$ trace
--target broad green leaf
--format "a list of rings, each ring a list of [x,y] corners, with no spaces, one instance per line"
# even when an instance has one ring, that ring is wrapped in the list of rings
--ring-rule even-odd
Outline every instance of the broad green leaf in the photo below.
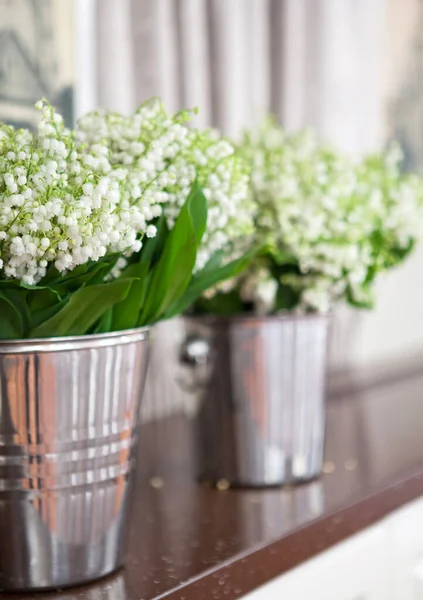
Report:
[[[102,265],[102,269],[95,269],[95,273],[93,273],[93,277],[90,281],[90,284],[96,283],[102,283],[106,277],[111,271],[115,266],[119,258],[121,258],[121,253],[114,253],[105,256],[97,261]],[[92,266],[90,268],[94,270],[93,263],[88,263]]]
[[[196,312],[211,314],[222,316],[231,316],[243,313],[245,312],[246,308],[240,298],[238,290],[234,290],[228,293],[217,293],[214,297],[209,299],[201,298],[196,304]]]
[[[74,269],[64,274],[59,273],[54,266],[50,268],[47,274],[41,281],[39,285],[34,287],[46,287],[56,290],[62,294],[76,290],[89,282],[94,283],[101,283],[114,266],[119,258],[119,254],[115,253],[106,256],[96,261],[91,261],[78,266]]]
[[[287,251],[279,250],[272,252],[272,258],[278,266],[285,265],[294,265],[298,264],[298,259],[290,253]]]
[[[140,288],[140,304],[141,308],[138,314],[138,318],[136,326],[139,327],[146,325],[142,318],[142,308],[143,308],[152,277],[152,273],[150,270],[146,276],[145,276],[143,284]]]
[[[222,262],[225,256],[225,252],[222,250],[215,252],[208,261],[201,271],[201,274],[205,274],[209,272],[213,272],[214,271],[222,266]]]
[[[50,287],[58,292],[62,296],[76,291],[82,287],[88,285],[101,284],[114,265],[115,261],[97,261],[99,262],[88,263],[88,268],[84,271],[83,269],[79,270],[79,267],[65,276],[50,284]]]
[[[50,303],[46,302],[43,307],[40,300],[40,307],[36,310],[30,310],[30,314],[31,318],[29,331],[31,331],[46,321],[50,319],[58,313],[69,301],[70,295],[68,295],[62,299],[58,299],[56,295],[56,301]],[[53,294],[55,292],[49,291]],[[53,296],[50,298],[53,299]]]
[[[356,308],[365,309],[369,309],[373,308],[374,304],[374,298],[372,289],[370,285],[362,286],[359,291],[361,297],[357,298],[357,292],[355,292],[349,287],[346,292],[346,298],[348,303]]]
[[[171,232],[168,236],[160,259],[153,272],[146,299],[140,318],[139,325],[145,325],[153,323],[162,317],[173,303],[177,301],[186,289],[190,281],[195,264],[197,249],[206,226],[207,216],[207,202],[201,188],[195,184],[182,209]]]
[[[0,297],[12,307],[17,315],[17,317],[19,324],[20,337],[25,337],[30,324],[30,315],[27,304],[27,298],[28,292],[21,288],[17,288],[13,289],[1,289],[0,293]]]
[[[191,281],[185,292],[167,311],[164,318],[171,318],[186,311],[204,292],[221,282],[236,276],[240,274],[250,263],[257,253],[255,249],[242,257],[223,266],[213,269],[205,267],[205,269],[193,276]]]
[[[60,311],[51,318],[32,330],[30,334],[30,338],[45,337],[55,337],[73,335],[82,335],[87,333],[109,308],[125,299],[133,283],[133,279],[119,279],[110,283],[89,286],[81,289],[76,292],[71,296],[69,301]]]
[[[78,290],[82,287],[89,285],[98,272],[102,275],[101,280],[104,280],[103,271],[105,270],[103,264],[98,264],[96,269],[94,271],[90,271],[77,277],[66,279],[60,282],[56,282],[52,283],[50,289],[54,290],[62,297],[67,294],[76,292]],[[101,283],[101,281],[97,281],[97,283]]]
[[[197,181],[195,182],[192,187],[190,194],[187,200],[188,211],[189,210],[195,233],[197,242],[197,247],[199,246],[206,229],[207,221],[207,201],[201,188]]]
[[[112,331],[113,307],[111,307],[102,316],[94,329],[93,333],[106,333]]]
[[[275,300],[275,312],[286,311],[290,311],[294,309],[299,304],[300,300],[300,292],[291,288],[287,285],[280,284],[278,287]]]
[[[60,303],[61,298],[57,291],[53,289],[47,287],[43,288],[39,288],[28,291],[27,301],[29,312],[33,314],[51,307],[56,304]]]
[[[366,309],[368,310],[373,308],[374,306],[374,301],[372,300],[359,301],[350,296],[347,296],[347,301],[349,305],[355,307],[353,308],[362,309]]]
[[[0,296],[0,340],[19,339],[23,337],[23,330],[21,317],[18,311],[6,300]]]
[[[151,238],[144,238],[143,242],[143,246],[140,252],[140,261],[144,261],[154,265],[159,259],[169,234],[169,230],[166,221],[165,216],[162,214],[158,220],[156,225],[157,229],[157,233],[155,237]]]
[[[4,280],[0,280],[0,289],[8,289],[17,288],[21,287],[21,283],[19,280],[13,279],[2,279]]]
[[[10,290],[20,291],[21,293],[28,294],[28,305],[30,304],[30,300],[34,295],[39,293],[43,291],[49,291],[54,294],[57,300],[60,300],[60,295],[56,291],[49,287],[45,285],[29,285],[15,279],[16,280],[4,280],[0,281],[0,291]]]
[[[130,329],[137,326],[140,316],[141,309],[144,303],[148,279],[149,266],[149,262],[143,261],[144,262],[135,263],[126,268],[122,273],[122,277],[127,277],[134,278],[130,291],[124,300],[114,306],[111,324],[111,330],[117,330]]]
[[[47,286],[52,282],[61,277],[62,277],[60,273],[53,264],[49,268],[46,274],[41,281],[40,284],[44,286],[45,285]]]

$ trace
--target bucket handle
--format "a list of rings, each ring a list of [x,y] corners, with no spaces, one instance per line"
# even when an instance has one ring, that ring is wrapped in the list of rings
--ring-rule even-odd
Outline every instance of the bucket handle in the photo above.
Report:
[[[177,377],[177,382],[185,392],[194,393],[203,390],[208,386],[210,370],[212,350],[209,342],[206,338],[196,335],[191,335],[186,337],[181,346],[179,356],[179,361],[182,366],[189,367],[184,369],[184,373]]]

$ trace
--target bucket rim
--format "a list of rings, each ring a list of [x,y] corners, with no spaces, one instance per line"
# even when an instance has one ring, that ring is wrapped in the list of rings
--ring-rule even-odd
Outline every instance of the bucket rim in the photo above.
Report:
[[[331,318],[331,313],[293,313],[289,311],[271,315],[259,315],[251,313],[239,313],[235,315],[230,315],[198,314],[184,315],[184,319],[188,321],[207,324],[222,325],[227,325],[232,323],[237,324],[242,324],[244,323],[249,325],[275,322],[277,323],[311,321],[311,322],[322,321],[328,322]]]
[[[58,337],[0,340],[0,355],[9,354],[46,353],[88,349],[96,349],[104,347],[116,346],[145,341],[149,341],[151,327],[146,326],[142,327],[104,333]]]

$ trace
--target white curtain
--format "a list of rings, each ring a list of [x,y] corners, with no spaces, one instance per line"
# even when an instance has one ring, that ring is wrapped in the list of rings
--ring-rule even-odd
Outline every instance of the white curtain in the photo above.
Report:
[[[287,128],[296,129],[305,125],[316,127],[320,133],[355,153],[376,146],[381,142],[383,115],[381,107],[386,0],[78,0],[77,13],[81,43],[78,63],[80,84],[77,109],[81,112],[98,105],[127,113],[148,97],[160,95],[170,110],[199,105],[198,125],[217,125],[227,134],[236,137],[244,126],[251,125],[264,110],[273,110]]]
[[[81,112],[98,105],[127,113],[147,97],[160,95],[170,110],[199,105],[198,126],[219,126],[228,135],[237,137],[244,126],[253,124],[264,111],[272,110],[288,129],[297,129],[305,125],[315,127],[319,133],[355,155],[379,147],[385,139],[385,120],[384,73],[388,38],[386,16],[394,3],[401,9],[401,0],[78,0],[78,30],[81,37],[78,64],[80,86],[77,109]],[[406,326],[395,330],[388,339],[389,348],[376,339],[389,329],[399,304],[404,303],[404,294],[416,295],[409,270],[390,278],[384,292],[382,309],[370,316],[343,311],[336,317],[331,362],[337,368],[377,361],[396,351],[407,350],[410,334],[415,348],[423,346],[423,326],[416,332],[413,320],[422,313],[423,297],[414,302]],[[149,387],[145,409],[150,417],[184,407],[186,401],[175,382],[178,375],[177,357],[178,345],[183,335],[180,323],[159,326],[151,365]],[[420,269],[420,256],[413,270]]]

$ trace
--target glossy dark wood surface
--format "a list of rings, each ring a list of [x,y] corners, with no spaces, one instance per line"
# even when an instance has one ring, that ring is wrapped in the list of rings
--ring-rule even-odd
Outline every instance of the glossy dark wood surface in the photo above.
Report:
[[[57,595],[35,594],[26,598],[45,597],[72,600],[93,600],[97,598],[116,600],[148,600],[158,598],[177,600],[229,600],[237,598],[378,520],[393,510],[423,494],[423,372],[408,375],[404,378],[333,396],[328,402],[327,436],[325,473],[320,479],[293,489],[215,491],[199,486],[194,479],[194,445],[191,424],[185,417],[173,417],[144,426],[127,564],[125,571],[91,586],[62,592]]]

